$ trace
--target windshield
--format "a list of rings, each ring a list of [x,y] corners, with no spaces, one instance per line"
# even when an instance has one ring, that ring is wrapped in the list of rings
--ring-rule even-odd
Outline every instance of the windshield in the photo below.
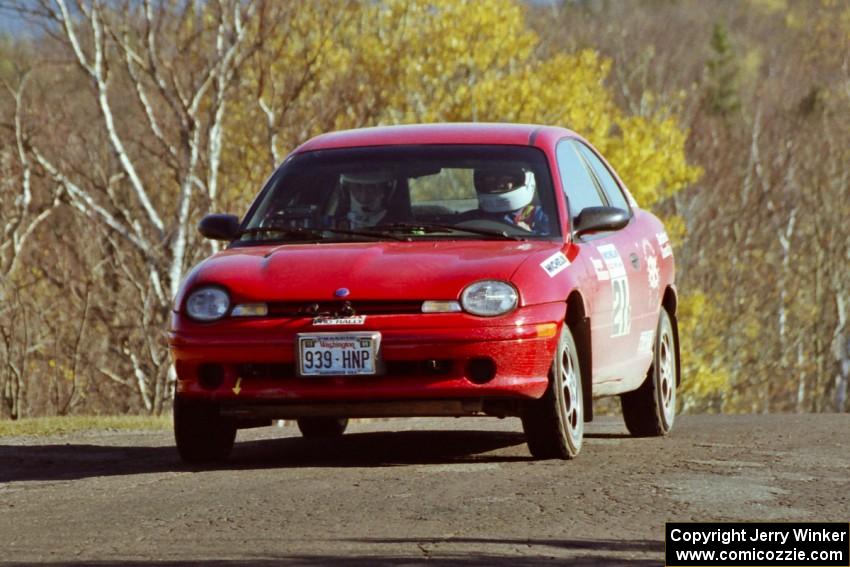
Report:
[[[295,155],[280,167],[250,210],[240,238],[241,242],[326,240],[499,239],[552,239],[560,236],[554,193],[545,155],[538,149],[518,146],[422,145],[324,150]]]

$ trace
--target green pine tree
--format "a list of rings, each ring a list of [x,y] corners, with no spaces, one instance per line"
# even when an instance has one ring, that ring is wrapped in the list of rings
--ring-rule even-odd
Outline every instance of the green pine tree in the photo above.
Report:
[[[710,43],[712,53],[707,64],[707,76],[708,100],[714,113],[726,116],[740,109],[739,86],[739,64],[728,32],[723,22],[717,22],[714,26]]]

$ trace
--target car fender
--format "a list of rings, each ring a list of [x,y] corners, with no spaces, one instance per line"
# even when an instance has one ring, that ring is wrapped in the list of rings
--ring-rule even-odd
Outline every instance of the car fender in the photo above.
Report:
[[[175,312],[179,312],[183,305],[188,291],[195,287],[196,282],[203,266],[210,258],[204,260],[192,268],[183,280],[172,302],[172,310]]]
[[[586,263],[578,257],[579,247],[568,243],[560,247],[541,253],[532,255],[518,267],[512,278],[512,283],[521,290],[523,305],[560,302],[564,305],[563,316],[558,322],[559,325],[569,319],[578,344],[581,350],[582,384],[586,422],[593,419],[592,363],[590,337],[590,323],[586,314],[591,312],[589,302],[593,292],[592,281],[588,276]],[[581,309],[571,315],[568,305],[577,306],[576,301],[580,301]]]
[[[585,268],[578,258],[578,247],[567,244],[532,254],[521,264],[517,268],[511,277],[511,282],[520,291],[522,306],[556,302],[564,302],[574,290],[581,290],[582,282],[586,279],[584,274]],[[589,306],[584,305],[586,313]],[[587,294],[581,293],[583,298]]]
[[[671,240],[661,220],[649,211],[639,210],[636,213],[636,218],[642,226],[646,227],[645,234],[653,249],[657,254],[659,262],[661,299],[663,297],[666,290],[675,286],[675,260]]]

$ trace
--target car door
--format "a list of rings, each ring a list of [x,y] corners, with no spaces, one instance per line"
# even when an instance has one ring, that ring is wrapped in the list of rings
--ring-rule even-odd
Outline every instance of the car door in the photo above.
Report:
[[[618,231],[589,234],[573,240],[581,250],[579,255],[588,264],[588,272],[593,275],[587,286],[591,324],[594,394],[602,395],[622,391],[625,385],[634,383],[640,371],[634,366],[638,360],[639,333],[634,328],[634,317],[640,313],[634,310],[634,297],[642,294],[641,262],[633,257],[635,232],[634,222],[630,221],[629,225]],[[591,206],[616,206],[608,197],[582,150],[583,146],[579,141],[566,138],[559,142],[556,152],[560,174],[567,201],[572,225],[581,211]],[[631,208],[626,205],[626,210],[631,212]]]
[[[660,272],[661,250],[656,236],[642,220],[646,213],[631,206],[625,192],[607,166],[592,149],[583,144],[579,143],[581,153],[599,182],[610,205],[632,212],[634,220],[622,233],[622,248],[629,257],[629,261],[636,272],[631,282],[631,297],[632,333],[637,339],[636,353],[637,359],[636,365],[635,387],[643,380],[643,371],[651,364],[653,340],[657,325],[661,301],[660,292]]]

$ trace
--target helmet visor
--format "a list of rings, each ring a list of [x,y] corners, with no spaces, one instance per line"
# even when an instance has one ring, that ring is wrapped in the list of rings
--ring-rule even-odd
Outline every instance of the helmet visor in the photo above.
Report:
[[[498,194],[509,192],[523,185],[525,180],[525,174],[521,171],[478,170],[474,172],[474,184],[477,191],[481,193]]]

